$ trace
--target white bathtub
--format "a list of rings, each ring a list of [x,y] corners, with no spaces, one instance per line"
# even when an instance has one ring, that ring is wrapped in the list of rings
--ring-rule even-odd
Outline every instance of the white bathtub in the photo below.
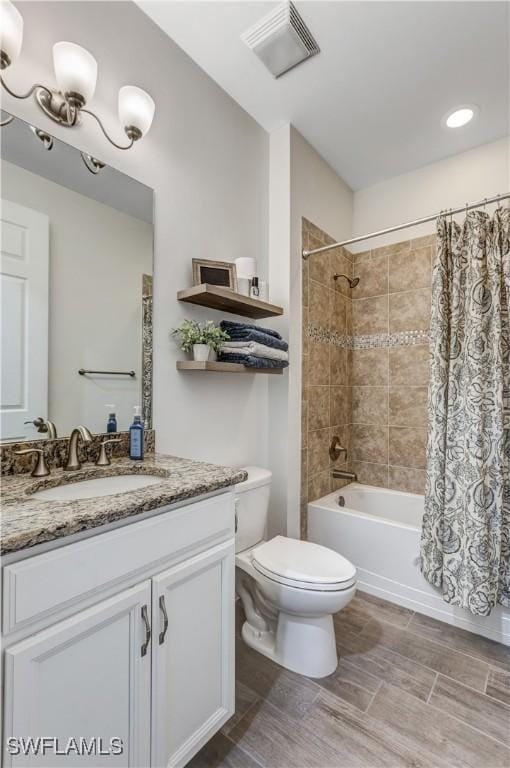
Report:
[[[497,606],[489,617],[477,617],[464,610],[444,602],[439,591],[428,583],[421,574],[418,563],[424,496],[353,483],[308,505],[308,536],[309,540],[332,548],[350,560],[358,568],[358,588],[362,590],[459,627],[510,645],[510,611]],[[339,495],[345,498],[345,506],[338,506]]]

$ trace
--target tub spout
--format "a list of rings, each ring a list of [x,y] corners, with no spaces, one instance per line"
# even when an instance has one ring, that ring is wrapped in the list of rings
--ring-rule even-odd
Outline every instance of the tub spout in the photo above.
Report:
[[[357,482],[357,474],[353,472],[345,471],[344,470],[332,469],[331,476],[335,479],[342,479],[349,480],[353,482]]]

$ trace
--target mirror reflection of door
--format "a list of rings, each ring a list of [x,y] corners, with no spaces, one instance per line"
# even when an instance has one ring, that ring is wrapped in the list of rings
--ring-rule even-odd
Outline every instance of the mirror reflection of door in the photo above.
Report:
[[[1,200],[1,246],[0,271],[1,336],[2,356],[0,400],[0,437],[4,440],[26,439],[25,422],[40,417],[47,419],[48,401],[48,290],[49,268],[49,217],[37,211],[6,200]]]

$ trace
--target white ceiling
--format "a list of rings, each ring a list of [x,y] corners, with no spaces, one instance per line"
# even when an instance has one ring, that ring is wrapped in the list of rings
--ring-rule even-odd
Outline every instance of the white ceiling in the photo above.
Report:
[[[290,121],[353,189],[359,189],[509,134],[509,4],[505,2],[411,2],[352,2],[315,0],[295,3],[321,48],[321,53],[276,81],[239,38],[242,32],[275,6],[276,2],[213,2],[138,0],[138,5],[227,92],[269,132]],[[479,117],[463,128],[452,130],[441,126],[441,119],[451,108],[471,102],[481,107]]]

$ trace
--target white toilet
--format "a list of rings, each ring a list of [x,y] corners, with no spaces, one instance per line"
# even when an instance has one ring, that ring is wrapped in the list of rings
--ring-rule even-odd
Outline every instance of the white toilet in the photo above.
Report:
[[[242,636],[246,644],[284,667],[306,676],[318,678],[329,675],[336,669],[338,661],[332,615],[347,605],[354,596],[356,588],[356,569],[350,562],[337,553],[323,546],[281,536],[265,540],[271,480],[271,471],[255,467],[246,467],[248,479],[235,487],[236,499],[236,591],[242,602],[246,617],[242,630]]]

